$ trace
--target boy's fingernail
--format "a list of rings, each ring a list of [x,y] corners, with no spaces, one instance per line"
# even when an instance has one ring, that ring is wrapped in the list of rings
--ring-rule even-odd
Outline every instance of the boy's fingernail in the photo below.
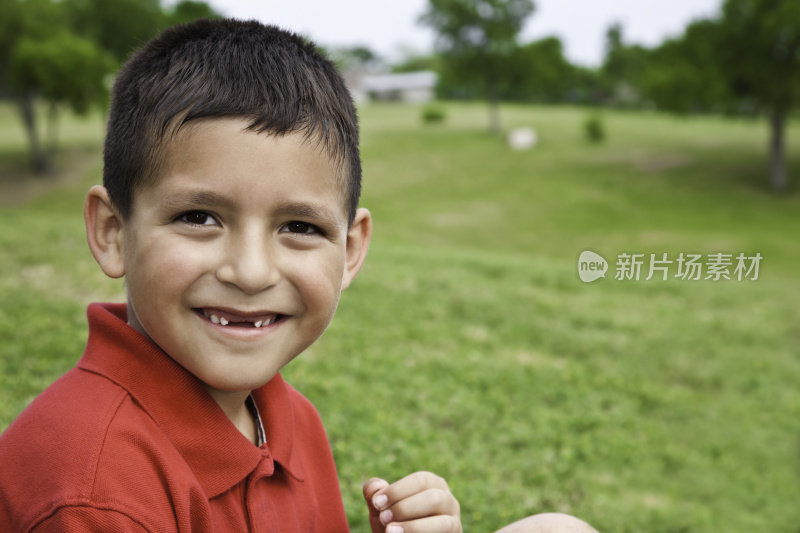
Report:
[[[386,509],[380,513],[379,518],[382,524],[386,525],[392,521],[393,517],[392,511],[388,509]]]
[[[384,507],[387,503],[388,501],[388,497],[384,494],[379,494],[373,498],[373,504],[376,509],[380,509]]]
[[[401,526],[397,525],[392,525],[387,528],[387,533],[403,533],[403,529]]]

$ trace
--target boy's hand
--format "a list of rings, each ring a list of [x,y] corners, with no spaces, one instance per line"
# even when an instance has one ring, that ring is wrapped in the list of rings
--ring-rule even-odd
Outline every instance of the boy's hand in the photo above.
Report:
[[[372,533],[462,533],[459,503],[450,491],[445,480],[429,472],[416,472],[392,484],[378,478],[372,478],[363,485],[362,489],[369,511],[369,516]]]

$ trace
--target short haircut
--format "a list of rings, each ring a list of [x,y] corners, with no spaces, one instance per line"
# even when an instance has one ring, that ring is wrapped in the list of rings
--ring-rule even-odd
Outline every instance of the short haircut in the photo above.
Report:
[[[249,122],[248,130],[278,135],[301,131],[308,141],[316,142],[340,167],[345,207],[352,224],[359,200],[361,184],[358,120],[351,96],[335,66],[309,41],[293,33],[254,21],[227,19],[202,20],[170,28],[138,50],[123,66],[114,83],[104,151],[103,182],[115,207],[125,220],[131,215],[135,190],[156,181],[169,142],[184,124],[197,118],[240,117]]]

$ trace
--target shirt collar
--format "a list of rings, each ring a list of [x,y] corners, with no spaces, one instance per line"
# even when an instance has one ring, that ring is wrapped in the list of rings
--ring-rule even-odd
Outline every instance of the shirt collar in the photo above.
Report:
[[[256,423],[256,436],[257,444],[259,447],[266,443],[265,431],[260,413],[260,412],[251,393],[246,400],[246,405],[248,410]]]
[[[102,375],[124,388],[161,429],[182,455],[210,498],[221,494],[246,478],[266,455],[270,455],[295,479],[302,480],[304,475],[292,454],[295,424],[289,387],[278,374],[269,382],[252,393],[264,421],[268,442],[258,449],[238,431],[198,380],[151,341],[127,325],[127,313],[125,304],[91,304],[88,309],[89,338],[85,352],[78,364],[80,368]]]

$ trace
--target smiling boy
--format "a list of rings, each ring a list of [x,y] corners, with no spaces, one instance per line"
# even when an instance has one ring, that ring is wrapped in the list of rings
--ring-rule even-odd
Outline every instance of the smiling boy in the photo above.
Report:
[[[348,530],[333,458],[320,420],[312,404],[281,379],[280,370],[321,336],[332,318],[342,291],[353,281],[365,259],[371,234],[371,213],[358,206],[361,175],[356,114],[348,92],[335,68],[309,43],[292,34],[251,21],[201,21],[170,29],[133,55],[115,81],[104,155],[104,184],[90,189],[84,209],[89,248],[106,276],[126,279],[127,304],[92,304],[89,308],[89,340],[78,365],[37,397],[0,438],[0,525],[9,531],[298,532],[344,532]],[[442,478],[420,471],[391,484],[375,477],[363,486],[373,532],[406,533],[461,531],[459,505]]]
[[[111,277],[125,277],[128,292],[127,321],[132,328],[151,340],[200,381],[239,430],[254,441],[252,418],[245,401],[250,393],[274,377],[280,369],[322,335],[333,315],[341,291],[351,282],[363,262],[370,233],[370,214],[359,208],[350,219],[342,198],[340,172],[327,154],[295,132],[280,137],[248,131],[248,121],[236,118],[199,119],[183,127],[171,142],[159,180],[136,193],[129,218],[121,223],[104,188],[95,186],[89,193],[86,209],[90,245],[104,272]]]
[[[126,280],[127,304],[92,304],[89,309],[89,341],[79,364],[40,395],[0,437],[0,524],[9,531],[341,531],[348,530],[332,455],[319,417],[309,402],[282,380],[278,371],[322,335],[333,316],[341,292],[353,281],[365,259],[371,232],[370,212],[357,207],[361,178],[356,111],[340,76],[313,45],[294,35],[257,22],[203,21],[170,29],[132,56],[115,81],[104,155],[104,186],[90,189],[84,209],[89,247],[105,275]],[[382,508],[369,504],[372,515],[385,512],[379,530],[415,518],[421,531],[442,526],[459,531],[458,504],[440,478],[423,472],[391,486],[375,478],[368,487]],[[423,494],[423,502],[407,498]]]

